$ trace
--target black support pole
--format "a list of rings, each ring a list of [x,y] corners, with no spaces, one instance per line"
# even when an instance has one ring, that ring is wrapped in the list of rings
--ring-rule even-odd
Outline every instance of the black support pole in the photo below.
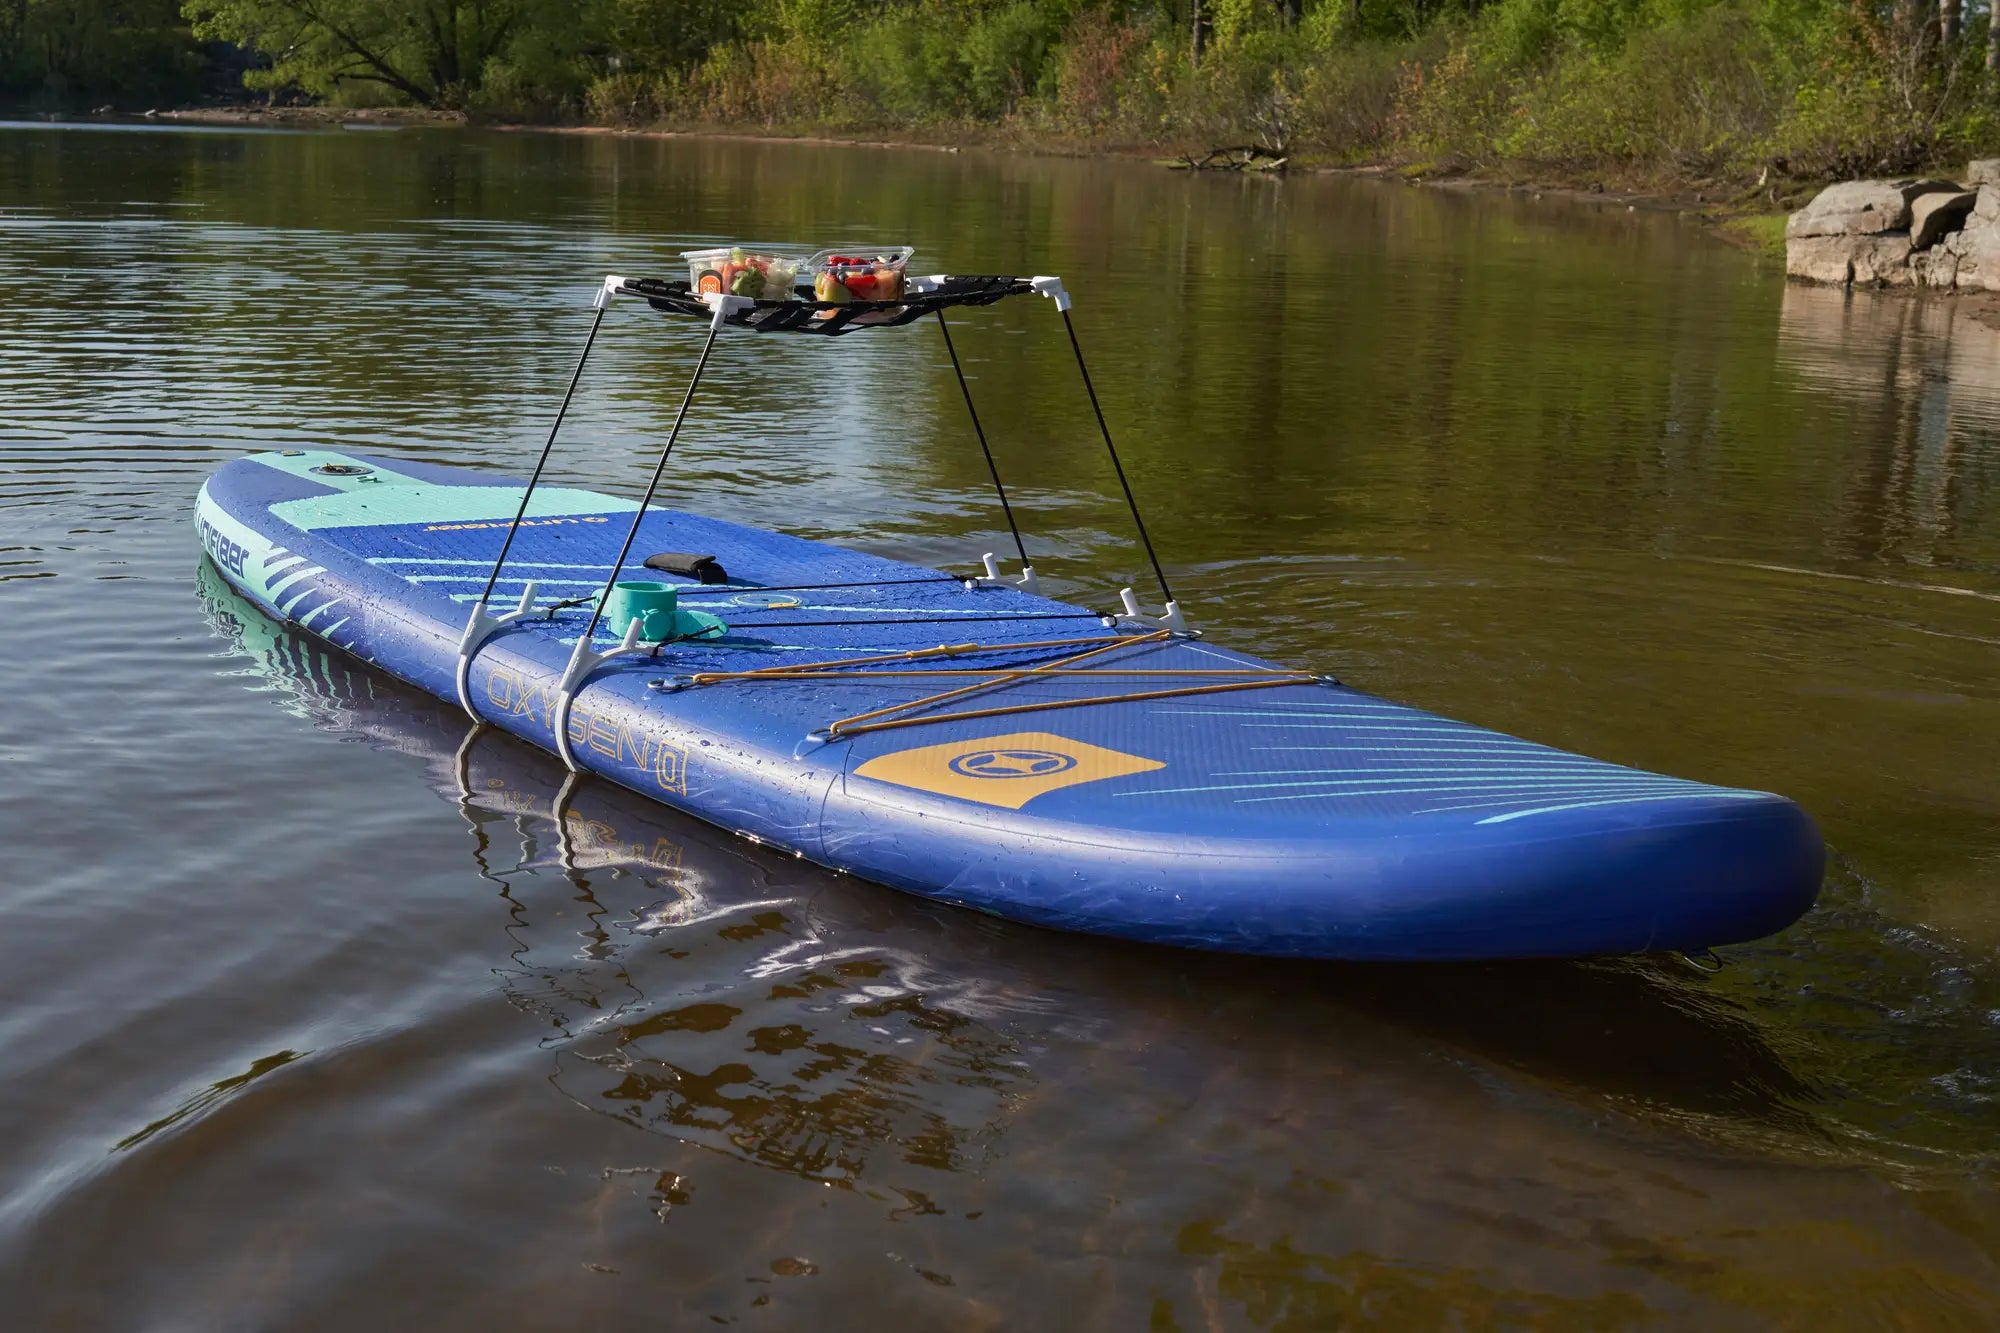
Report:
[[[1021,534],[976,410],[941,307],[935,312],[969,415],[1021,562],[1024,569],[1030,565]]]
[[[1064,308],[1061,313],[1091,406],[1139,536],[1165,601],[1171,603],[1175,601],[1148,534],[1135,498],[1117,453],[1083,357],[1068,310]]]
[[[634,543],[647,510],[655,495],[666,465],[673,451],[696,389],[721,327],[719,320],[712,324],[669,435],[624,542],[615,560],[603,592],[597,599],[588,625],[581,641],[584,646],[589,644],[625,562]]]
[[[482,609],[491,596],[512,543],[528,507],[531,496],[537,486],[573,397],[605,312],[606,304],[600,304],[596,309],[586,342],[577,362],[535,468],[524,492],[514,521],[508,528],[500,551],[478,604]]]

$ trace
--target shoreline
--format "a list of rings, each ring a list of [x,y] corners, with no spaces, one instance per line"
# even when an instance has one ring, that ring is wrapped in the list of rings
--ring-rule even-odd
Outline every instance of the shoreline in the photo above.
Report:
[[[383,129],[466,127],[506,133],[649,139],[687,139],[942,152],[982,151],[1051,157],[1145,160],[1173,170],[1163,147],[1110,140],[1068,139],[986,131],[966,126],[939,127],[934,139],[906,128],[891,138],[877,132],[764,128],[725,125],[684,127],[482,121],[465,113],[412,108],[373,108],[222,106],[147,112],[136,119],[199,125],[257,127],[350,126]],[[1330,175],[1380,179],[1421,188],[1496,191],[1673,213],[1725,243],[1783,264],[1783,226],[1787,208],[1774,187],[1752,204],[1740,192],[1731,200],[1727,184],[1691,181],[1668,187],[1609,182],[1595,174],[1519,166],[1484,169],[1432,163],[1316,161],[1295,161],[1287,174],[1247,170],[1243,175]]]

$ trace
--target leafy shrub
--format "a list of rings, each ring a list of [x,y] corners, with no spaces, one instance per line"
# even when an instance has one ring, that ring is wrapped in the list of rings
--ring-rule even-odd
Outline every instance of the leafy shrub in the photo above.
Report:
[[[640,125],[664,119],[669,115],[670,98],[660,79],[650,74],[617,71],[591,83],[585,95],[584,112],[587,119],[596,124],[619,126]]]
[[[1463,39],[1453,42],[1442,57],[1434,62],[1410,61],[1403,66],[1392,133],[1398,147],[1430,159],[1482,164],[1497,160],[1514,111],[1516,80],[1500,62],[1481,61],[1473,45]]]
[[[1576,167],[1615,165],[1690,175],[1714,174],[1754,156],[1777,122],[1782,103],[1772,88],[1772,62],[1762,34],[1740,9],[1716,7],[1682,22],[1639,32],[1607,53],[1578,42],[1523,90],[1513,118],[1496,149],[1504,156]]]
[[[1156,124],[1160,112],[1158,92],[1148,75],[1146,60],[1151,42],[1150,28],[1116,18],[1108,4],[1097,4],[1077,11],[1064,32],[1053,62],[1055,77],[1053,116],[1064,128],[1087,131],[1137,127],[1142,130]]]
[[[837,71],[827,60],[824,44],[794,37],[790,40],[729,43],[713,48],[703,62],[681,77],[663,81],[658,100],[665,119],[682,121],[774,127],[814,123],[840,123],[853,117],[853,103]]]
[[[1992,144],[1989,80],[1980,69],[1980,43],[1964,42],[1954,56],[1940,56],[1933,29],[1906,30],[1894,17],[1858,4],[1805,31],[1801,45],[1800,76],[1788,108],[1770,137],[1769,153],[1795,175],[1834,177],[1901,173],[1982,142]]]
[[[1398,96],[1404,80],[1406,62],[1422,65],[1424,52],[1413,55],[1405,45],[1369,41],[1328,50],[1316,56],[1305,68],[1295,97],[1296,142],[1346,157],[1380,153],[1388,147],[1397,124]]]
[[[1051,56],[1063,32],[1056,9],[1030,0],[1017,0],[978,18],[965,33],[961,53],[965,65],[967,110],[978,118],[997,118],[1014,114],[1029,97],[1052,90],[1060,68]]]

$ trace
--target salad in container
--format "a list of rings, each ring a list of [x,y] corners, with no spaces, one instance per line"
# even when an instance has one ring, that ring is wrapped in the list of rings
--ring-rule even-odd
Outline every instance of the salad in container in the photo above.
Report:
[[[814,299],[822,303],[841,304],[852,302],[895,302],[904,298],[907,283],[905,268],[915,249],[903,246],[877,253],[862,247],[820,251],[807,261],[805,267],[812,276]]]
[[[795,258],[732,247],[683,252],[682,257],[688,262],[690,290],[697,295],[723,293],[763,300],[786,301],[796,299],[795,283],[802,263]]]

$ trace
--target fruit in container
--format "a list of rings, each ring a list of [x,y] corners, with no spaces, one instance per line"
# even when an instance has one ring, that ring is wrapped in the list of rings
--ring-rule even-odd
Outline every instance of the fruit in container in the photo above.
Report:
[[[904,267],[913,251],[906,247],[896,247],[886,253],[822,251],[808,261],[808,267],[816,270],[814,285],[815,299],[823,303],[845,303],[850,302],[893,303],[903,300],[907,289]]]
[[[844,304],[857,299],[848,286],[833,271],[823,271],[816,276],[814,284],[814,294],[817,301],[830,304]]]
[[[875,302],[900,300],[904,292],[904,279],[901,271],[887,263],[861,259],[831,260],[825,275],[848,294],[846,299]]]
[[[903,293],[903,275],[898,271],[885,265],[851,267],[844,279],[847,287],[858,299],[876,301],[891,301],[900,299]]]

